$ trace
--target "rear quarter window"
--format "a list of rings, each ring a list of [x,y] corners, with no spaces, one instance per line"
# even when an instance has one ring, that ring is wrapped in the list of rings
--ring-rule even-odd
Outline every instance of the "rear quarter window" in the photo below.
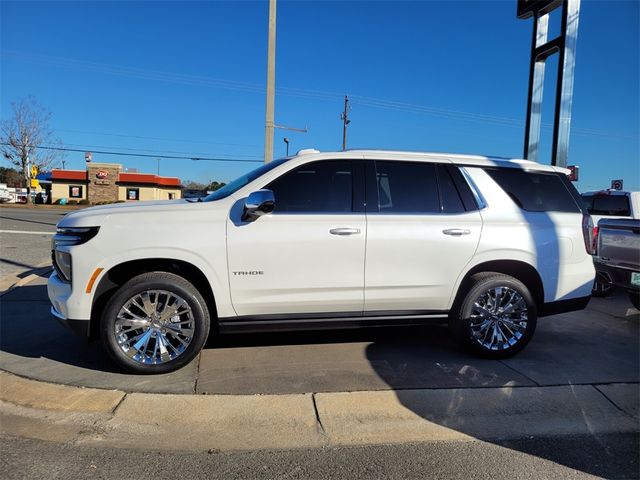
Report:
[[[516,169],[504,168],[497,169],[486,169],[487,172],[521,209],[534,212],[543,212],[547,211],[581,213],[580,207],[576,202],[559,174],[553,173],[533,172]]]

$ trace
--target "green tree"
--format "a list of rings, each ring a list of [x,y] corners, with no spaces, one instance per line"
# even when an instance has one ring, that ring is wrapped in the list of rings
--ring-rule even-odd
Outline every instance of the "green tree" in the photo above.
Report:
[[[204,190],[206,187],[206,185],[202,183],[191,180],[185,180],[184,185],[185,188],[191,190]]]
[[[214,181],[210,183],[206,188],[207,191],[215,191],[225,186],[226,184],[227,183]]]
[[[20,187],[24,186],[24,179],[22,174],[14,168],[0,167],[0,183],[4,183],[9,187]]]

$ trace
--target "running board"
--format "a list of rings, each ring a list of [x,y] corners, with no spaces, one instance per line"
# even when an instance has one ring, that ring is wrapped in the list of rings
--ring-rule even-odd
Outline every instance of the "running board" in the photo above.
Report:
[[[416,314],[403,314],[349,315],[338,313],[323,317],[318,317],[317,314],[265,315],[219,318],[218,322],[220,333],[260,332],[279,331],[342,329],[351,329],[375,327],[426,325],[442,322],[448,320],[448,312],[427,312]]]

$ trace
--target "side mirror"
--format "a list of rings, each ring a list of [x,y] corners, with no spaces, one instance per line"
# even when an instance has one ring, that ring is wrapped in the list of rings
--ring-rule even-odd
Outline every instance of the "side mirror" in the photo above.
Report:
[[[272,190],[262,189],[252,192],[245,201],[244,207],[244,211],[242,216],[242,220],[247,221],[252,221],[265,214],[271,213],[275,207],[275,199]]]

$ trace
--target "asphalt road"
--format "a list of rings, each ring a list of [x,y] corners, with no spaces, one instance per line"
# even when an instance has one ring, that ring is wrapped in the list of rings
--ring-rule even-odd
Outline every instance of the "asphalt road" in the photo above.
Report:
[[[64,211],[51,207],[39,206],[35,208],[23,207],[0,207],[0,280],[6,278],[17,276],[27,271],[38,268],[50,262],[50,247],[51,237],[54,232],[57,222],[69,211]]]
[[[217,479],[271,478],[290,479],[312,478],[317,479],[344,478],[353,479],[464,478],[511,479],[564,479],[601,477],[618,479],[639,478],[638,452],[640,448],[637,435],[631,434],[616,435],[543,437],[504,442],[499,445],[481,442],[448,442],[402,445],[227,453],[211,452],[158,452],[140,438],[140,445],[148,450],[95,448],[9,437],[0,437],[0,469],[5,480],[41,478],[73,480],[78,479],[198,478]]]

